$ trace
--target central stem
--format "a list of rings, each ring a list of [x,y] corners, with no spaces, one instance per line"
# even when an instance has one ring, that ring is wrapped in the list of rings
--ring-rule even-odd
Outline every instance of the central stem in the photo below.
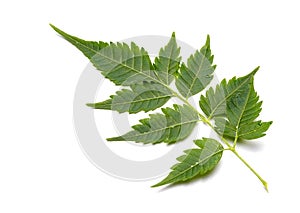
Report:
[[[232,152],[246,165],[256,176],[261,182],[264,186],[264,187],[266,190],[267,192],[268,190],[268,185],[266,181],[250,166],[245,160],[246,159],[243,159],[235,149],[231,149]]]

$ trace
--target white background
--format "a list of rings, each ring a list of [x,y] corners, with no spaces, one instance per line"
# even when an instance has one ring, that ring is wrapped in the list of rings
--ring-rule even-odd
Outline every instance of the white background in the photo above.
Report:
[[[155,1],[57,1],[13,1],[0,2],[1,47],[0,45],[1,63],[0,89],[1,95],[0,126],[0,212],[118,212],[155,212],[159,211],[178,212],[216,212],[220,210],[227,212],[299,212],[299,148],[299,78],[300,36],[299,25],[300,15],[297,1],[286,0],[282,1]],[[88,60],[74,48],[58,37],[48,25],[49,21],[70,33],[86,39],[94,40],[115,41],[134,36],[154,34],[168,36],[175,30],[177,38],[190,44],[195,47],[201,47],[206,35],[210,33],[215,62],[218,66],[216,73],[219,78],[245,74],[260,64],[262,69],[256,76],[256,88],[264,102],[262,116],[263,120],[274,120],[267,136],[256,142],[243,146],[241,152],[268,182],[270,192],[266,193],[258,180],[230,153],[225,153],[221,163],[212,175],[189,184],[163,189],[152,189],[148,187],[159,179],[145,182],[129,182],[114,178],[96,169],[86,158],[79,147],[73,128],[72,111],[73,97],[77,81]]]

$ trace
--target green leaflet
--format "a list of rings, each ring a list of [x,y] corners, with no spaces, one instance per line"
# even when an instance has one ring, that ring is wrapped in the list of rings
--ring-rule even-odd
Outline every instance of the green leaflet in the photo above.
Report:
[[[256,139],[262,137],[266,135],[265,133],[269,128],[273,122],[271,121],[267,122],[257,121],[251,122],[241,125],[236,129],[233,127],[231,123],[227,121],[223,118],[217,118],[216,121],[216,128],[219,134],[226,137],[233,138],[248,140]]]
[[[165,87],[161,85],[156,83],[151,83],[145,82],[142,84],[130,85],[130,89],[123,89],[110,97],[110,99],[98,103],[92,104],[86,104],[89,106],[96,109],[101,109],[114,110],[123,113],[123,112],[136,113],[143,111],[147,112],[163,106],[173,95],[171,91]]]
[[[226,113],[226,101],[236,96],[244,97],[248,95],[250,85],[252,82],[253,77],[258,70],[260,68],[258,67],[249,74],[243,77],[237,78],[235,77],[228,81],[228,84],[226,80],[227,79],[223,79],[220,84],[217,85],[215,91],[211,86],[206,93],[206,96],[201,95],[200,99],[199,104],[202,110],[208,118],[209,119],[216,117],[225,115]]]
[[[218,133],[226,137],[234,138],[235,140],[242,139],[250,140],[251,139],[256,139],[265,136],[265,133],[273,122],[269,122],[255,121],[261,111],[262,102],[259,102],[259,98],[256,93],[253,86],[253,77],[250,83],[248,88],[246,96],[242,96],[239,94],[236,95],[227,100],[227,104],[226,117],[215,118],[216,128]]]
[[[143,143],[147,144],[150,143],[154,144],[163,142],[168,143],[173,143],[182,140],[188,136],[192,131],[196,124],[199,120],[197,113],[187,105],[182,106],[174,104],[174,109],[168,107],[162,109],[163,114],[150,114],[148,118],[140,120],[140,124],[132,126],[134,130],[127,133],[123,135],[118,137],[108,138],[107,141],[134,141],[138,143]]]
[[[66,40],[78,48],[86,57],[90,59],[93,58],[94,55],[102,49],[108,46],[108,43],[100,41],[97,42],[93,41],[86,41],[84,40],[68,34],[54,26],[55,25],[50,24],[51,27]]]
[[[104,76],[113,82],[117,85],[129,85],[146,81],[158,81],[156,75],[153,70],[154,70],[152,63],[148,54],[143,48],[139,48],[133,41],[129,47],[126,43],[112,43],[108,44],[103,42],[99,42],[99,46],[97,42],[85,41],[76,37],[70,35],[51,25],[53,29],[81,51],[82,51],[84,55],[88,57],[92,63],[97,69],[101,71]]]
[[[176,79],[176,86],[179,92],[186,98],[188,98],[200,92],[210,83],[213,78],[213,71],[215,70],[216,66],[212,64],[214,56],[211,55],[210,42],[210,38],[208,35],[205,45],[198,51],[193,55],[190,56],[187,61],[187,67],[183,62],[182,64],[177,78]]]
[[[202,110],[207,115],[209,119],[213,118],[215,119],[216,129],[220,135],[236,139],[255,139],[264,136],[272,122],[267,122],[255,121],[261,111],[262,102],[259,102],[259,98],[254,89],[253,82],[254,74],[258,71],[259,67],[247,75],[237,79],[234,77],[227,83],[225,79],[216,87],[215,91],[211,88],[206,92],[206,97],[202,96],[199,103]]]
[[[174,74],[178,71],[181,59],[180,55],[179,57],[180,52],[180,48],[178,47],[176,42],[175,33],[173,33],[171,38],[167,45],[163,48],[161,48],[159,52],[159,56],[155,58],[155,61],[154,66],[157,71],[158,78],[163,82],[168,85],[172,82],[174,78]]]
[[[174,165],[171,169],[172,170],[168,176],[160,182],[151,187],[156,187],[164,185],[173,183],[186,181],[191,179],[199,175],[203,175],[215,168],[218,163],[222,157],[223,149],[222,145],[217,141],[213,139],[207,138],[202,138],[202,140],[195,140],[194,142],[199,148],[190,149],[184,151],[185,155],[179,157],[176,159],[180,162]]]

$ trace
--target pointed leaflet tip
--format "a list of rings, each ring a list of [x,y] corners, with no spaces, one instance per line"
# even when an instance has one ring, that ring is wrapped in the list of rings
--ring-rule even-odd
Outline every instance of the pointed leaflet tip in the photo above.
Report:
[[[51,23],[49,24],[52,29],[58,33],[61,37],[65,39],[71,43],[76,46],[73,40],[82,40],[65,32],[58,28],[52,24]]]
[[[249,78],[249,77],[253,79],[251,80],[253,83],[254,76],[257,72],[259,70],[260,66],[257,67],[252,71],[248,74],[241,78]]]
[[[175,38],[175,32],[173,32],[171,37],[174,38]]]
[[[121,137],[114,137],[105,139],[110,142],[115,141],[125,141],[125,139],[124,138],[120,136]]]
[[[54,30],[59,34],[62,36],[63,36],[67,34],[55,26],[53,24],[49,23],[50,27]]]
[[[168,184],[166,183],[165,183],[162,181],[156,184],[151,186],[151,188],[159,187],[160,186]]]
[[[86,106],[93,108],[95,108],[95,105],[97,104],[93,103],[86,103]]]
[[[207,36],[205,45],[208,46],[210,46],[210,36],[208,34]]]
[[[51,23],[49,23],[49,26],[54,29],[57,29],[57,27],[56,27]]]
[[[260,68],[260,66],[257,66],[250,74],[254,76]]]
[[[153,188],[160,186],[157,184],[153,185],[150,187]]]

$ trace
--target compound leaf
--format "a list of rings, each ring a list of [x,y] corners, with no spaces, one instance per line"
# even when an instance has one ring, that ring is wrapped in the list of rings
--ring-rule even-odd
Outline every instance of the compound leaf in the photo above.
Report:
[[[132,126],[133,130],[123,135],[118,137],[108,138],[107,141],[134,141],[138,143],[142,143],[147,144],[151,143],[154,144],[163,142],[168,143],[173,143],[182,140],[188,136],[192,131],[196,124],[199,120],[198,115],[192,108],[186,105],[181,106],[174,104],[172,109],[168,107],[162,109],[163,114],[159,113],[155,114],[150,114],[148,118],[140,120],[140,124]]]
[[[217,141],[213,139],[207,138],[203,138],[200,140],[195,140],[194,143],[199,147],[194,149],[184,150],[185,155],[179,157],[176,159],[180,162],[174,165],[171,169],[172,170],[168,176],[160,182],[151,187],[156,187],[168,184],[179,182],[183,182],[191,179],[197,176],[205,174],[215,168],[218,163],[222,157],[223,149],[222,145]]]
[[[180,70],[176,79],[176,86],[179,92],[186,98],[190,97],[198,93],[204,89],[211,81],[213,77],[213,73],[216,67],[213,63],[213,58],[215,57],[211,54],[210,43],[210,39],[208,35],[205,45],[200,50],[197,50],[195,54],[190,56],[187,61],[187,65],[182,63]]]
[[[53,29],[65,39],[81,51],[103,75],[117,85],[127,86],[105,101],[86,105],[96,109],[114,110],[120,112],[138,113],[142,111],[147,112],[162,107],[171,97],[176,97],[186,104],[182,105],[173,104],[173,108],[168,107],[161,109],[163,113],[150,114],[148,118],[141,119],[139,124],[132,126],[133,130],[121,136],[106,139],[110,141],[132,141],[147,144],[165,143],[170,144],[184,139],[189,136],[198,121],[202,121],[222,136],[221,140],[228,146],[227,150],[231,151],[253,172],[267,189],[267,183],[235,150],[237,140],[249,140],[262,137],[273,122],[263,122],[257,119],[261,111],[262,103],[253,87],[253,78],[259,67],[246,76],[238,78],[234,77],[228,82],[224,79],[215,89],[211,88],[207,90],[206,94],[200,97],[199,105],[205,115],[200,113],[188,103],[188,98],[204,90],[210,83],[213,78],[213,73],[216,67],[213,63],[214,57],[211,52],[209,35],[207,37],[205,45],[188,58],[187,63],[181,63],[180,50],[176,42],[175,33],[172,34],[171,38],[165,47],[161,48],[153,64],[146,50],[139,47],[133,42],[129,45],[125,43],[108,43],[100,41],[86,41],[77,37],[70,35],[50,24]],[[218,141],[208,138],[203,138],[199,140],[193,140],[197,148],[185,150],[183,155],[177,158],[178,163],[171,167],[171,171],[167,177],[152,187],[186,181],[205,174],[215,168],[222,156],[224,149]],[[176,87],[179,92],[174,91],[170,85],[174,78]],[[228,142],[227,137],[233,141],[233,146]],[[209,121],[213,119],[214,123]]]

